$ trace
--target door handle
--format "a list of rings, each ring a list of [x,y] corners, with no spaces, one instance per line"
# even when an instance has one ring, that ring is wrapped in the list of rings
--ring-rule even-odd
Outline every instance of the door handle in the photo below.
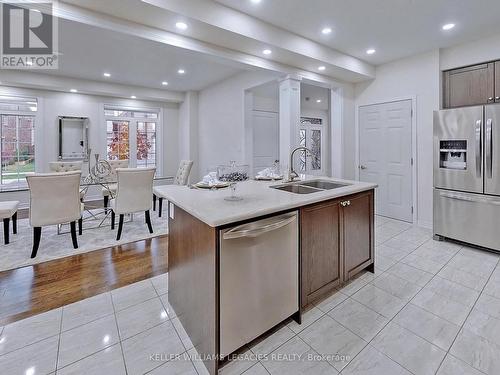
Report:
[[[492,140],[493,142],[492,135],[492,119],[490,118],[491,119],[487,119],[486,123],[485,138],[485,150],[486,174],[488,178],[492,178]]]
[[[269,222],[264,225],[256,227],[253,226],[252,223],[248,224],[244,224],[228,231],[223,234],[223,238],[224,240],[241,238],[245,237],[249,237],[253,238],[261,235],[268,232],[279,229],[295,221],[297,217],[295,213],[293,213],[279,218],[269,223]]]
[[[367,167],[363,165],[359,165],[359,167],[362,171],[363,170],[367,169]]]
[[[476,175],[479,179],[481,176],[481,165],[482,153],[481,138],[481,134],[482,120],[478,120],[477,119],[475,128],[476,146],[475,153],[476,159],[475,157],[476,169]]]

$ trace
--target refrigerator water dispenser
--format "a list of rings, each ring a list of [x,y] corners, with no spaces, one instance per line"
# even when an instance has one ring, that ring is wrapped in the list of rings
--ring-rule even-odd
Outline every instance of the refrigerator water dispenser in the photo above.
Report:
[[[440,160],[439,162],[440,168],[448,169],[463,170],[467,169],[467,140],[445,140],[440,142]]]

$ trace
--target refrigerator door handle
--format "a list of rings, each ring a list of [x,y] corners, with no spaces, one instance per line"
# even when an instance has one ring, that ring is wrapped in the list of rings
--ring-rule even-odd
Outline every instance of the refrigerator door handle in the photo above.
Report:
[[[475,129],[476,147],[475,152],[476,160],[475,158],[476,168],[476,176],[481,179],[481,163],[482,155],[481,138],[481,134],[482,120],[477,120],[476,123]]]
[[[485,150],[486,174],[487,178],[492,178],[492,139],[493,141],[492,134],[492,119],[490,118],[486,120],[485,139]]]
[[[488,197],[478,196],[473,196],[466,194],[455,193],[449,192],[440,192],[440,197],[456,200],[470,202],[482,203],[486,204],[495,205],[500,205],[500,200]]]

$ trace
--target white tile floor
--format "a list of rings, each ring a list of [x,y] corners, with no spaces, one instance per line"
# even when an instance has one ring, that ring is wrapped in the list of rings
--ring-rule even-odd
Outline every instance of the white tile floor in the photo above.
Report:
[[[221,374],[363,374],[369,375],[412,374],[500,374],[500,256],[451,243],[432,241],[430,231],[385,218],[376,217],[376,274],[365,273],[310,309],[304,316],[302,326],[291,321],[278,327],[273,333],[244,350],[240,360],[231,362],[222,368]],[[0,328],[0,373],[29,375],[48,374],[205,374],[206,370],[195,356],[195,349],[168,302],[168,284],[166,274],[106,293],[42,314]]]

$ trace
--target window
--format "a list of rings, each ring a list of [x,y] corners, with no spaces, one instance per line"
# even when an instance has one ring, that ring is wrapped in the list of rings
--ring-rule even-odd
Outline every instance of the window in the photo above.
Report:
[[[107,156],[108,160],[121,160],[128,159],[130,162],[130,166],[143,167],[156,167],[157,163],[156,141],[157,129],[157,124],[159,117],[159,112],[120,109],[105,107],[105,113],[107,132]]]
[[[36,112],[37,108],[36,100],[19,98],[0,97],[0,135],[1,139],[0,146],[1,159],[0,180],[0,185],[15,187],[26,183],[26,173],[35,172],[35,117],[31,112]]]

